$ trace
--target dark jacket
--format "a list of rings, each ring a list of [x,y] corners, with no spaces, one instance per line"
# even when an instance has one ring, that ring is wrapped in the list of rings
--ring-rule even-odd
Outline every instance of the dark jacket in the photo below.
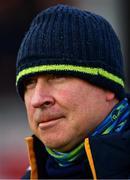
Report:
[[[83,173],[87,175],[80,176],[79,174],[79,179],[83,178],[90,179],[126,179],[130,178],[130,117],[129,120],[126,125],[126,127],[124,131],[120,133],[114,133],[106,135],[100,135],[92,137],[86,138],[85,141],[85,152],[86,154],[84,158],[86,160],[83,165],[84,167]],[[49,157],[49,156],[46,151],[44,145],[34,136],[26,138],[26,140],[28,145],[29,155],[31,170],[28,170],[23,178],[24,179],[52,179],[48,175],[46,169],[46,164]],[[63,177],[61,176],[60,178],[64,179],[64,171],[63,173]],[[72,175],[71,179],[75,179],[74,175],[73,177]],[[75,173],[77,172],[79,168],[78,167],[76,171],[75,169]],[[67,173],[65,168],[64,170],[66,174]],[[58,177],[53,177],[53,178],[58,179]]]

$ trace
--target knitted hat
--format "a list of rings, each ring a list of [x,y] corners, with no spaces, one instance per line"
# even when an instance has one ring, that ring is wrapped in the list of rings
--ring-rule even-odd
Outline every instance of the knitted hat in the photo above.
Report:
[[[87,11],[82,11],[73,7],[66,5],[56,5],[45,10],[38,14],[34,19],[30,27],[23,40],[20,48],[18,54],[16,68],[16,83],[19,94],[23,97],[24,90],[23,89],[23,82],[26,78],[35,74],[42,73],[53,73],[65,75],[69,75],[83,79],[88,81],[91,83],[103,88],[110,90],[116,94],[119,99],[122,99],[124,96],[124,84],[122,55],[120,47],[120,43],[114,31],[109,23],[105,19],[100,16]]]

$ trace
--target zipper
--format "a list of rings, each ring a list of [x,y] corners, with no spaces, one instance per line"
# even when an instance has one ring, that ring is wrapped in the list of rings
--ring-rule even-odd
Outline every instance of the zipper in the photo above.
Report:
[[[34,149],[33,142],[33,137],[26,137],[25,140],[27,144],[28,153],[29,159],[30,164],[31,168],[30,180],[34,179],[38,179],[38,174],[37,167],[36,163],[37,165],[36,161]]]
[[[90,146],[89,139],[90,138],[86,138],[85,141],[85,148],[89,163],[92,174],[94,180],[98,180],[97,179],[96,171],[93,158]]]

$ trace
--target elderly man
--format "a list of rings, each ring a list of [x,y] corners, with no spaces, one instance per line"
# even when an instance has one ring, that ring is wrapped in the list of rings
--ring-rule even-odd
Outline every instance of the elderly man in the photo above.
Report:
[[[34,19],[27,33],[24,38],[18,53],[16,68],[17,72],[16,84],[19,93],[25,104],[29,123],[34,135],[26,138],[28,146],[29,154],[30,166],[23,178],[28,179],[30,178],[43,179],[59,178],[64,179],[102,179],[107,178],[111,179],[126,178],[130,178],[130,106],[124,88],[124,78],[122,56],[119,40],[111,26],[105,19],[100,16],[90,12],[84,11],[65,5],[59,5],[51,7],[40,13]]]

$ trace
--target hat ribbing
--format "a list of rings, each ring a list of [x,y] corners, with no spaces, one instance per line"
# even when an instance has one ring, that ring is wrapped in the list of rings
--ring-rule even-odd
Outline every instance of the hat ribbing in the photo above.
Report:
[[[38,14],[34,19],[28,31],[23,40],[18,53],[16,68],[17,77],[16,78],[16,82],[18,90],[21,96],[23,96],[23,88],[22,83],[25,78],[33,74],[40,73],[49,73],[66,74],[81,78],[87,80],[92,83],[96,85],[115,92],[118,98],[124,98],[124,83],[122,55],[120,47],[120,43],[113,29],[109,23],[105,19],[100,16],[90,12],[86,11],[82,11],[73,7],[65,5],[56,5],[45,10]]]

